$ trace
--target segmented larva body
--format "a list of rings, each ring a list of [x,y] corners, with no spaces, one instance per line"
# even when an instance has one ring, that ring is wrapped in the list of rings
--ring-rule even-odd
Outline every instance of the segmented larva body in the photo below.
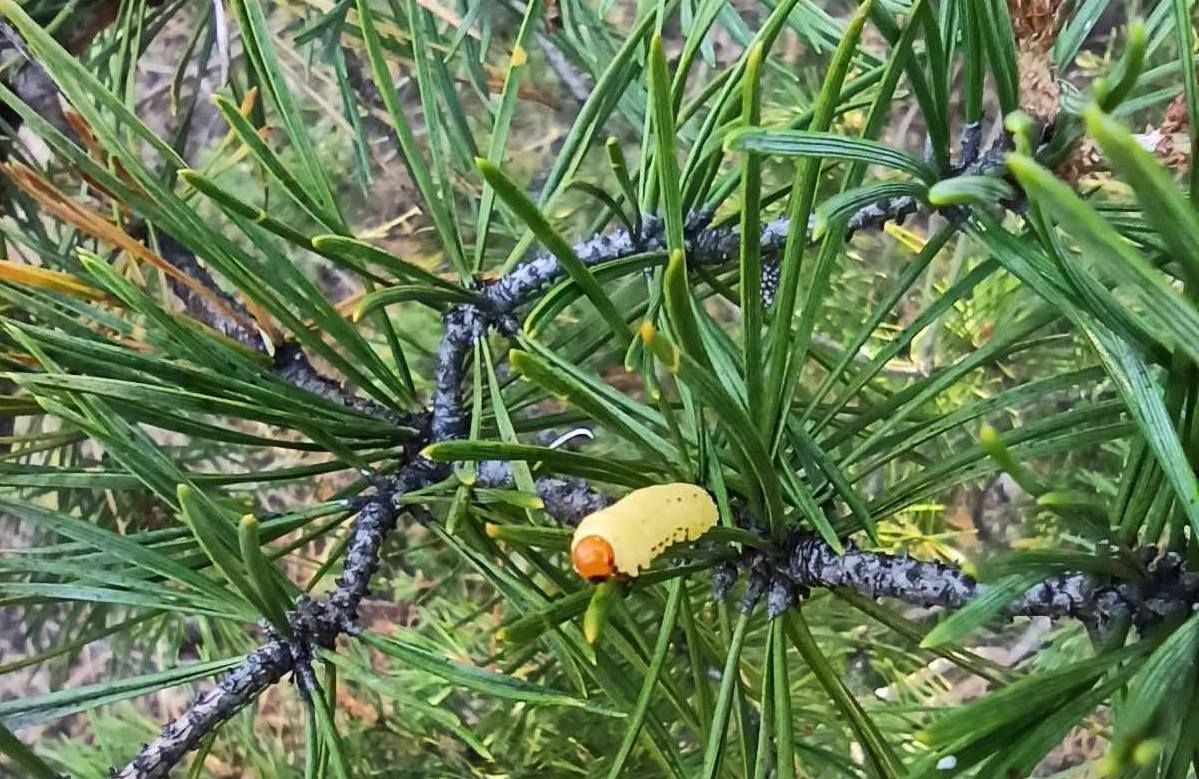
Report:
[[[718,516],[717,507],[709,494],[698,486],[685,483],[672,483],[637,489],[612,505],[585,517],[575,530],[571,543],[572,565],[581,576],[592,581],[602,581],[617,575],[635,577],[669,547],[677,543],[697,539],[716,524]]]

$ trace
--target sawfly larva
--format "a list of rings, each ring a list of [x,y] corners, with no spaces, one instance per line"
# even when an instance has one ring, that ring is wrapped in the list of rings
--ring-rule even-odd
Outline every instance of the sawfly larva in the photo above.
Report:
[[[612,505],[585,517],[574,531],[571,546],[572,565],[579,575],[592,582],[604,581],[616,576],[635,577],[666,549],[677,543],[697,539],[716,524],[718,516],[717,507],[711,497],[704,489],[689,483],[672,483],[636,489]]]

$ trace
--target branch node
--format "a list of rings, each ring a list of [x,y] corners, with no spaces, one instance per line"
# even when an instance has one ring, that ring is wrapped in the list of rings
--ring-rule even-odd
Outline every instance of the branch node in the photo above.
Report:
[[[747,614],[752,612],[768,587],[770,582],[770,574],[757,567],[750,572],[747,587],[739,606],[741,612]]]
[[[722,602],[726,599],[737,580],[739,573],[738,565],[731,561],[722,561],[711,569],[713,599],[717,602]]]
[[[796,605],[800,596],[796,586],[786,575],[780,572],[776,572],[770,577],[769,589],[767,595],[767,616],[771,619],[778,617]]]

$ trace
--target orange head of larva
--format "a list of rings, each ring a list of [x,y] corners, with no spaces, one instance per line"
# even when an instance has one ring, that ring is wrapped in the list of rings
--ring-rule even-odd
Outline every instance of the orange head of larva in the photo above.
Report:
[[[578,541],[574,546],[572,552],[572,563],[575,570],[581,577],[592,582],[600,582],[608,580],[616,574],[614,554],[611,544],[605,539],[599,536],[586,536]]]

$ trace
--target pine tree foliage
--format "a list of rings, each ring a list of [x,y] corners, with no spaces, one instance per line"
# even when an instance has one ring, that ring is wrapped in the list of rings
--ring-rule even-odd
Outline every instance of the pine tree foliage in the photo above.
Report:
[[[0,658],[0,770],[19,776],[451,776],[890,777],[1085,775],[1186,778],[1199,762],[1199,555],[1199,172],[1189,163],[1199,122],[1192,1],[1014,0],[359,0],[330,3],[0,0],[2,187],[0,474],[0,615],[10,651]],[[571,525],[633,489],[673,481],[702,485],[719,507],[717,528],[662,553],[640,575],[589,584],[570,570]],[[1019,494],[1006,523],[969,545],[944,502],[993,488],[999,476]],[[177,30],[166,122],[142,101],[148,50]],[[400,243],[358,216],[381,208],[416,228]],[[52,692],[11,694],[36,674]],[[1068,755],[1079,732],[1102,746]]]

